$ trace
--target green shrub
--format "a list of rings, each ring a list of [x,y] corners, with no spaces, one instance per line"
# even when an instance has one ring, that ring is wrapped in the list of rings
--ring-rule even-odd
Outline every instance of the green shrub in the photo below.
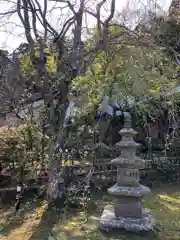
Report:
[[[0,139],[0,158],[3,164],[3,165],[15,168],[21,165],[28,165],[33,163],[33,161],[40,161],[41,159],[42,147],[42,141],[43,135],[40,130],[37,126],[28,122],[26,123],[19,125],[21,126],[15,127],[5,128],[1,130]],[[45,147],[47,144],[48,138],[45,135],[44,139]]]

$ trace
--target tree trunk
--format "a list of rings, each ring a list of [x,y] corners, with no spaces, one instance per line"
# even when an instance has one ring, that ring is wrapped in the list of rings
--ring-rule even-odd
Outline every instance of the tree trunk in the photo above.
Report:
[[[50,201],[55,200],[59,197],[61,197],[63,189],[60,189],[60,185],[62,185],[63,181],[62,177],[60,174],[61,169],[62,165],[63,151],[63,147],[61,143],[60,145],[59,138],[61,138],[62,137],[60,135],[56,137],[56,140],[52,141],[51,146],[51,148],[49,152],[50,163],[49,170],[49,178],[47,192],[47,196]],[[61,134],[61,132],[58,133]]]
[[[63,94],[61,94],[61,99],[59,99],[59,109],[57,106],[55,113],[53,114],[58,115],[58,120],[55,126],[53,126],[54,133],[54,137],[52,141],[49,153],[50,166],[49,167],[49,182],[47,190],[47,196],[49,200],[55,200],[60,197],[61,197],[64,190],[64,182],[61,175],[64,146],[64,121],[66,112],[68,105],[67,97],[68,95],[68,88],[62,88],[63,90]],[[55,115],[54,118],[56,117]]]

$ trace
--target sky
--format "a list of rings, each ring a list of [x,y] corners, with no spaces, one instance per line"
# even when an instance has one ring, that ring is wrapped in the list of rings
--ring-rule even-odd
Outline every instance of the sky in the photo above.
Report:
[[[17,0],[13,0],[9,2],[0,0],[0,5],[0,49],[6,49],[11,52],[21,44],[19,43],[25,42],[24,33],[21,23],[17,15],[15,14],[10,17],[2,17],[2,13],[6,12],[14,7]],[[116,0],[116,18],[122,18],[123,15],[121,14],[123,9],[127,9],[127,5],[130,10],[132,14],[126,17],[127,22],[130,22],[130,18],[134,16],[139,18],[139,9],[144,9],[151,8],[155,4],[152,2],[158,1],[158,3],[162,9],[162,11],[167,11],[172,0]],[[48,1],[48,5],[49,13],[48,17],[51,23],[56,30],[60,26],[68,15],[71,13],[67,11],[62,14],[60,11],[59,5],[52,1]],[[95,24],[95,20],[93,17],[87,16],[87,19],[85,19],[91,28]],[[89,6],[92,10],[98,1],[99,0],[89,0]],[[102,11],[102,18],[106,16],[109,5],[107,4]],[[42,4],[44,0],[38,0]],[[39,30],[43,29],[39,24]]]

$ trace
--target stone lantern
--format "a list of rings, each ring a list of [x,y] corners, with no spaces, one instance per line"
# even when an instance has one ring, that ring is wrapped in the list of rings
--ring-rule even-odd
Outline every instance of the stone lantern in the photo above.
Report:
[[[147,231],[153,229],[154,222],[151,215],[150,211],[142,209],[142,197],[150,193],[150,189],[144,186],[139,183],[139,168],[144,165],[144,161],[140,159],[136,156],[136,149],[138,146],[138,144],[134,142],[133,137],[137,134],[131,127],[131,117],[129,113],[125,113],[124,120],[124,128],[119,132],[122,136],[122,140],[117,144],[121,149],[121,155],[115,159],[111,161],[113,164],[117,165],[117,181],[114,186],[108,189],[108,193],[114,197],[114,206],[111,205],[106,207],[105,208],[101,217],[100,224],[100,228],[103,230],[108,231],[112,229],[124,229],[130,231]]]

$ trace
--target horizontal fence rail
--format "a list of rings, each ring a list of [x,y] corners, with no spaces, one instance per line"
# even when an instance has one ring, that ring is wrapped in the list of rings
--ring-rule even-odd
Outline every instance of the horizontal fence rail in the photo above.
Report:
[[[94,164],[90,163],[84,164],[77,164],[77,161],[73,161],[76,163],[74,165],[72,160],[72,164],[68,164],[68,166],[63,166],[63,172],[65,173],[65,177],[70,179],[71,181],[75,180],[83,180],[87,176],[90,171],[92,172],[92,177],[103,176],[107,177],[113,180],[116,176],[117,168],[114,164],[111,163],[111,159],[100,159],[96,159],[96,161]],[[153,164],[160,166],[161,165],[170,165],[174,167],[175,168],[180,169],[180,157],[170,157],[152,156],[151,159],[153,160],[145,160],[144,165],[145,166],[140,169],[140,177],[146,172],[151,171],[149,170],[153,169]],[[28,176],[25,180],[25,184],[27,188],[37,188],[47,183],[47,175],[45,181],[45,177],[39,176],[35,176],[36,174],[32,177],[32,176],[30,172],[32,171],[28,169],[25,169],[26,172],[29,172]],[[16,187],[12,187],[10,183],[8,189],[14,190]],[[6,189],[5,187],[0,187],[0,192]]]

